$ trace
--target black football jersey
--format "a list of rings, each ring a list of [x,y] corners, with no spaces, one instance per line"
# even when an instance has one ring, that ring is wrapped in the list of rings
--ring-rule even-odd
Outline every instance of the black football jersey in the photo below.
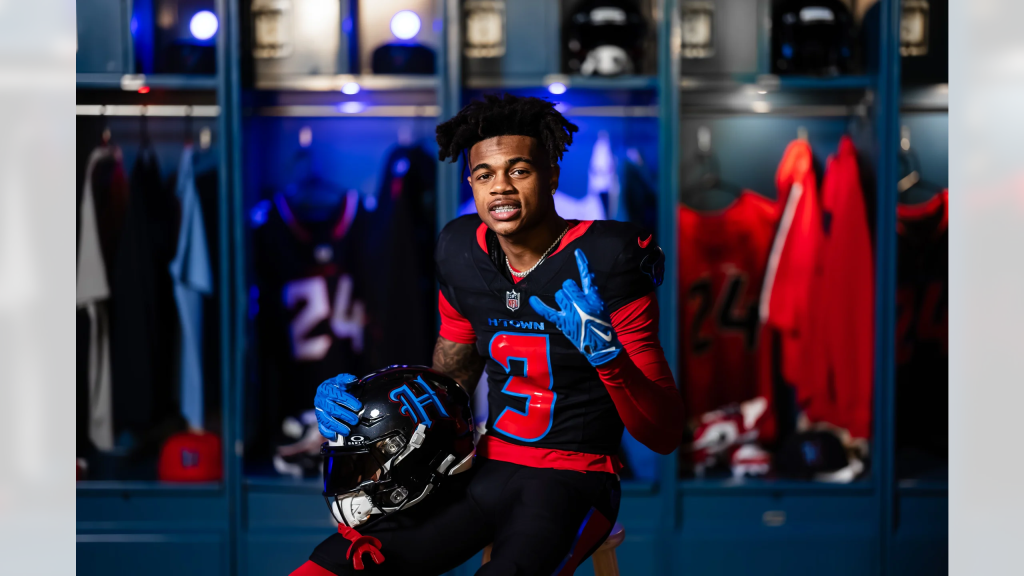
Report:
[[[948,192],[942,191],[931,200],[921,205],[899,205],[897,320],[897,447],[922,450],[938,457],[946,457],[948,447]]]
[[[359,215],[359,195],[353,190],[347,196],[335,215],[321,222],[299,221],[282,193],[254,207],[252,219],[257,226],[253,233],[257,297],[255,309],[257,332],[257,354],[264,400],[269,411],[267,426],[278,427],[283,417],[311,409],[316,389],[320,382],[341,372],[362,374],[372,369],[362,360],[366,346],[365,331],[367,312],[364,302],[365,288],[358,272],[361,265],[353,238]]]
[[[446,226],[438,238],[435,257],[441,291],[449,303],[470,322],[477,336],[477,351],[485,358],[489,389],[488,434],[510,443],[543,448],[607,455],[617,454],[624,426],[596,370],[555,325],[537,314],[527,301],[534,295],[555,308],[554,294],[568,278],[581,283],[574,252],[582,249],[609,314],[651,292],[660,281],[660,250],[654,242],[651,233],[631,223],[611,221],[581,222],[568,232],[560,248],[524,279],[513,284],[486,252],[486,227],[475,213],[455,219]]]

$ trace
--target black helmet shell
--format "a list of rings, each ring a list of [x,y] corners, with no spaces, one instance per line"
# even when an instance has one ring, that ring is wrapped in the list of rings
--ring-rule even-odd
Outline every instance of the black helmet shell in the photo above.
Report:
[[[364,405],[348,437],[339,437],[338,443],[324,443],[320,452],[324,455],[324,495],[330,499],[357,491],[366,492],[378,510],[393,510],[416,502],[438,486],[458,466],[468,461],[474,453],[472,418],[468,393],[456,382],[442,373],[423,366],[392,366],[368,375],[348,387],[348,391]]]

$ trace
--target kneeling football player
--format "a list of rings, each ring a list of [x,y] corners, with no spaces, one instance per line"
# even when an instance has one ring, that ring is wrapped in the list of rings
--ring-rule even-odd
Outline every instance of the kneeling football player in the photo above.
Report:
[[[506,95],[472,103],[436,128],[441,160],[465,158],[478,214],[453,219],[440,233],[435,252],[442,324],[433,355],[433,368],[450,376],[471,393],[485,369],[489,383],[487,432],[478,440],[473,468],[447,482],[424,503],[365,525],[362,541],[380,542],[379,551],[358,562],[367,574],[438,575],[458,566],[492,543],[491,559],[476,574],[511,575],[571,574],[608,536],[617,516],[620,497],[618,448],[624,428],[653,451],[667,455],[679,445],[683,428],[682,402],[658,340],[658,306],[654,290],[662,281],[664,256],[649,232],[626,222],[565,220],[556,213],[553,196],[559,182],[559,162],[578,129],[545,100]],[[332,439],[347,435],[360,420],[361,403],[344,388],[356,378],[343,375],[321,384],[315,402],[322,435]],[[295,573],[303,576],[356,573],[346,529],[322,542]]]

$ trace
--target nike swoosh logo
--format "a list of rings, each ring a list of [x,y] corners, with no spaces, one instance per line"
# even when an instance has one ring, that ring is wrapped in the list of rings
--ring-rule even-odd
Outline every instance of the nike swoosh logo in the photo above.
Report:
[[[638,238],[638,244],[640,248],[646,248],[650,243],[653,236],[653,234],[652,234],[645,240],[641,241],[639,237]]]
[[[607,342],[611,342],[612,338],[612,337],[611,333],[607,334],[603,333],[599,330],[591,326],[591,330]]]

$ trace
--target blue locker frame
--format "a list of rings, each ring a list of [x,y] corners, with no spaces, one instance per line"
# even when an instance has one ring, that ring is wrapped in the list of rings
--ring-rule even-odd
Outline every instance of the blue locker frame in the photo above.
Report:
[[[874,426],[871,472],[867,480],[844,486],[791,482],[680,481],[675,454],[659,457],[658,482],[625,484],[621,517],[628,537],[618,554],[623,573],[738,573],[755,566],[770,573],[937,573],[946,570],[946,483],[897,483],[893,450],[894,384],[896,156],[900,122],[899,0],[880,0],[879,68],[864,75],[832,79],[776,78],[778,90],[872,90],[877,189],[876,238],[876,310]],[[146,84],[171,90],[214,89],[220,109],[220,235],[216,244],[223,255],[220,270],[222,403],[224,428],[224,481],[215,485],[185,486],[130,482],[79,483],[77,506],[78,551],[81,569],[128,574],[142,563],[159,573],[276,573],[294,567],[293,555],[303,555],[331,529],[305,520],[323,512],[315,485],[291,484],[242,477],[242,419],[246,317],[243,176],[240,0],[216,0],[222,25],[217,41],[216,77],[151,76]],[[676,367],[677,275],[675,253],[678,170],[670,168],[680,156],[680,127],[687,93],[681,89],[680,59],[672,40],[679,37],[679,0],[657,1],[657,76],[604,80],[573,79],[572,89],[657,89],[659,125],[659,237],[667,255],[665,284],[659,290],[662,315],[661,338],[671,366]],[[449,118],[461,107],[465,87],[460,46],[461,0],[439,0],[446,27],[438,58],[437,100],[441,118]],[[86,53],[79,56],[78,88],[118,89],[123,71],[132,69],[130,43],[123,45],[120,70],[99,70]],[[439,164],[437,222],[441,226],[456,214],[460,181],[458,164]],[[758,74],[733,78],[738,83],[758,82],[768,70],[768,33],[760,26]],[[517,87],[543,87],[543,79],[511,79]],[[100,17],[84,2],[79,2],[79,20]],[[129,0],[104,0],[107,11],[117,4],[130,14]],[[479,564],[475,558],[453,573],[470,575]],[[115,32],[122,39],[131,38],[125,16]],[[759,20],[767,16],[768,2],[761,0]]]
[[[223,440],[223,481],[191,485],[135,481],[78,482],[76,493],[76,545],[78,570],[84,573],[137,573],[142,565],[148,573],[161,574],[201,573],[237,574],[233,521],[237,471],[233,468],[234,436],[225,432]],[[76,88],[113,92],[141,85],[169,91],[215,91],[220,113],[217,121],[218,149],[218,238],[213,241],[222,255],[230,254],[232,178],[229,168],[237,145],[229,120],[237,106],[237,94],[232,98],[232,88],[238,85],[228,76],[224,63],[237,59],[238,50],[228,45],[237,32],[219,33],[216,42],[217,74],[210,76],[158,75],[144,76],[125,73],[134,69],[131,27],[132,0],[101,0],[91,4],[80,0],[76,9],[79,29],[86,23],[93,28],[91,33],[120,40],[121,60],[117,68],[98,69],[89,45],[79,45],[76,79]],[[236,413],[232,406],[234,376],[229,358],[235,345],[232,321],[234,314],[230,257],[224,257],[215,273],[219,300],[221,405],[224,430],[229,431]],[[215,9],[223,23],[229,21],[235,2],[215,0]],[[121,17],[106,18],[116,4]]]

